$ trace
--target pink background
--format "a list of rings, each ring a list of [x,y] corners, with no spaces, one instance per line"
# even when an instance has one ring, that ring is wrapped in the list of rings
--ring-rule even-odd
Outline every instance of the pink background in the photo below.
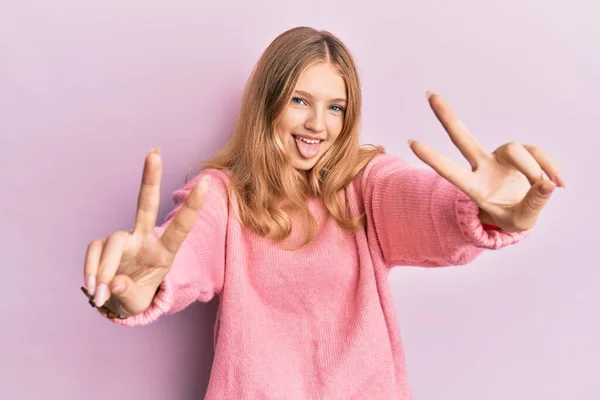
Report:
[[[207,383],[212,355],[212,325],[217,304],[195,305],[180,314],[139,329],[122,328],[97,317],[80,292],[84,254],[89,240],[131,227],[144,154],[154,145],[161,145],[164,156],[164,179],[160,219],[171,207],[171,192],[182,185],[188,166],[212,154],[229,136],[243,84],[260,53],[277,34],[295,25],[310,25],[337,33],[354,52],[362,74],[365,104],[362,142],[384,144],[390,152],[422,166],[405,145],[408,137],[424,140],[457,160],[462,160],[426,105],[424,93],[427,89],[442,93],[490,151],[510,139],[538,145],[552,155],[565,171],[568,189],[556,191],[534,234],[520,245],[482,256],[468,267],[431,270],[414,268],[396,269],[391,276],[415,399],[578,399],[600,399],[597,382],[600,333],[598,283],[598,111],[600,103],[600,31],[597,24],[600,8],[596,0],[563,2],[533,1],[351,1],[340,2],[222,1],[102,1],[0,1],[0,128],[3,229],[1,235],[3,280],[0,339],[0,399],[199,399]]]

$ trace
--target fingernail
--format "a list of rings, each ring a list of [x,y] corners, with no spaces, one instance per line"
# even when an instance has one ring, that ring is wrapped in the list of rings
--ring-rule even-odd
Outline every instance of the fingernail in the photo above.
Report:
[[[94,300],[94,304],[95,303],[97,307],[102,307],[108,298],[108,288],[106,284],[102,283],[98,285]]]
[[[555,181],[557,185],[561,187],[566,188],[566,185],[564,180],[561,175],[556,175],[555,177]]]
[[[121,293],[125,292],[126,286],[124,283],[120,282],[114,286],[114,287],[112,291],[113,294],[118,295],[123,294]]]
[[[555,187],[553,184],[549,183],[551,181],[545,181],[541,183],[538,190],[541,195],[546,196],[550,195],[553,191]]]
[[[96,276],[94,275],[88,275],[86,279],[86,288],[89,293],[89,294],[93,296],[96,288]]]
[[[157,146],[156,146],[152,148],[151,151],[152,152],[158,154],[162,153],[160,152],[160,148]]]
[[[431,91],[427,90],[426,93],[426,97],[428,100],[435,94]]]
[[[414,140],[412,139],[408,139],[407,144],[408,142],[409,147],[410,146],[414,143]]]

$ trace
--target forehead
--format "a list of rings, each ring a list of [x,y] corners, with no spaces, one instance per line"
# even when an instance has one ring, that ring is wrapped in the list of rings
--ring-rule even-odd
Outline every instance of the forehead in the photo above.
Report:
[[[339,73],[336,67],[328,63],[319,63],[310,66],[301,74],[295,88],[297,90],[307,92],[313,96],[325,99],[330,98],[346,98],[346,88],[345,81]]]

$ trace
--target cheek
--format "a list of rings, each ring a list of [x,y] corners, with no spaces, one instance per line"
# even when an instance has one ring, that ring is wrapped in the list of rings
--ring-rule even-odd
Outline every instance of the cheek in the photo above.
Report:
[[[295,130],[298,126],[302,126],[305,119],[305,113],[301,110],[294,109],[289,107],[284,113],[279,123],[281,135],[289,134]]]
[[[343,127],[343,118],[342,118],[338,116],[332,116],[328,124],[328,131],[329,137],[332,141],[336,139],[339,135],[340,134]]]

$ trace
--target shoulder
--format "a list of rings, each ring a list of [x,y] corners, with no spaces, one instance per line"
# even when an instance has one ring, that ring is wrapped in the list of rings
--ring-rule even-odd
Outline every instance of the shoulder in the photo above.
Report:
[[[179,203],[185,200],[185,199],[196,185],[200,182],[203,177],[209,176],[210,178],[209,190],[205,202],[214,203],[219,203],[226,205],[229,200],[229,185],[231,178],[231,173],[227,170],[215,169],[211,168],[202,170],[194,176],[181,187],[174,192],[172,198],[175,203]]]
[[[406,170],[410,168],[409,163],[404,160],[392,155],[383,153],[375,156],[361,169],[353,179],[353,185],[359,190],[364,188],[369,184],[377,181],[392,173],[402,170]]]

